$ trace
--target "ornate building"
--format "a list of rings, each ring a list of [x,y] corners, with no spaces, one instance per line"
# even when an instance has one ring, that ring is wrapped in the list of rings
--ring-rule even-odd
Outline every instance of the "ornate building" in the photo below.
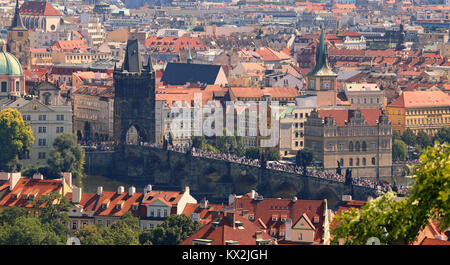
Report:
[[[23,72],[22,67],[18,59],[12,54],[6,51],[6,42],[2,39],[0,39],[0,98],[10,98],[21,97],[25,95],[25,78]]]
[[[129,40],[127,44],[124,62],[120,70],[115,67],[114,74],[115,93],[114,104],[114,137],[117,142],[122,144],[127,142],[127,132],[136,130],[138,135],[138,142],[155,142],[155,73],[152,66],[150,56],[146,66],[142,66],[139,50],[138,40]]]
[[[379,109],[362,109],[358,110],[340,109],[321,109],[312,111],[305,124],[305,147],[312,149],[315,153],[315,159],[322,164],[325,170],[332,170],[337,168],[339,163],[340,167],[346,169],[351,169],[354,177],[390,177],[392,164],[392,125],[387,116]]]
[[[19,5],[17,0],[16,0],[16,4],[15,13],[11,25],[7,31],[7,45],[8,51],[16,56],[19,60],[21,64],[27,68],[29,68],[31,55],[30,50],[30,45],[29,34],[28,29],[24,25],[20,13]]]

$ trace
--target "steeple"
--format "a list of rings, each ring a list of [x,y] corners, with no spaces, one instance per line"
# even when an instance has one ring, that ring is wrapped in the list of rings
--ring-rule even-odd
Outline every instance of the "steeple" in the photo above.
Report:
[[[154,72],[153,65],[152,67],[152,62],[151,55],[149,55],[147,65],[148,71],[151,72],[149,73]]]
[[[188,48],[188,53],[186,61],[187,63],[191,63],[192,62],[191,49],[190,44],[191,44],[189,39]]]
[[[19,29],[23,30],[27,28],[24,25],[20,15],[20,10],[18,0],[16,0],[15,14],[14,15],[11,25],[8,29]]]
[[[332,76],[336,75],[331,69],[328,62],[328,49],[326,41],[325,43],[324,27],[322,23],[321,27],[321,31],[319,44],[317,45],[316,52],[316,64],[314,68],[311,72],[308,73],[308,76],[318,76],[323,75],[328,76]]]

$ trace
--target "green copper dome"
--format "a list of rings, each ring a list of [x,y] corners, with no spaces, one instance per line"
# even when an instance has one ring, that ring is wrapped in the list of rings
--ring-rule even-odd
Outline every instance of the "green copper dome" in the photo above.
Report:
[[[12,54],[8,52],[0,52],[0,76],[11,75],[23,75],[23,72],[22,67],[18,59]]]

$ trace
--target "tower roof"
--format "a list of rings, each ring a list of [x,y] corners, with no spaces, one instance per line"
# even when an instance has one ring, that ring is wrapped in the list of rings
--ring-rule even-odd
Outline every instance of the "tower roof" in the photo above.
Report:
[[[125,57],[122,69],[123,71],[134,72],[141,72],[142,68],[139,52],[139,44],[137,39],[133,39],[135,40],[128,40],[126,50]]]
[[[20,10],[18,0],[16,0],[15,14],[14,15],[11,25],[8,29],[13,30],[25,30],[27,29],[24,25],[20,15]]]
[[[8,52],[4,51],[0,53],[0,76],[12,75],[16,76],[17,75],[23,75],[23,72],[22,67],[18,59],[12,54]]]
[[[321,28],[320,41],[317,47],[316,52],[316,64],[312,71],[307,74],[309,76],[337,76],[337,74],[332,71],[330,65],[329,67],[328,58],[328,49],[327,44],[325,41],[323,25]]]

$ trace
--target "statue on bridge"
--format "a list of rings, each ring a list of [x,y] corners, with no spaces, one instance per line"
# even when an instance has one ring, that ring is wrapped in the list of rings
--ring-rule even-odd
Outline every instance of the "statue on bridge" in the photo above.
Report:
[[[346,170],[345,179],[345,183],[348,184],[352,184],[352,170],[347,168]]]
[[[342,175],[341,166],[340,161],[337,161],[338,168],[337,166],[336,170],[336,174],[338,175]]]
[[[261,158],[260,162],[261,168],[266,168],[267,166],[267,162],[266,162],[264,153],[261,154]]]
[[[168,148],[168,142],[165,136],[163,138],[163,150],[167,150]]]

